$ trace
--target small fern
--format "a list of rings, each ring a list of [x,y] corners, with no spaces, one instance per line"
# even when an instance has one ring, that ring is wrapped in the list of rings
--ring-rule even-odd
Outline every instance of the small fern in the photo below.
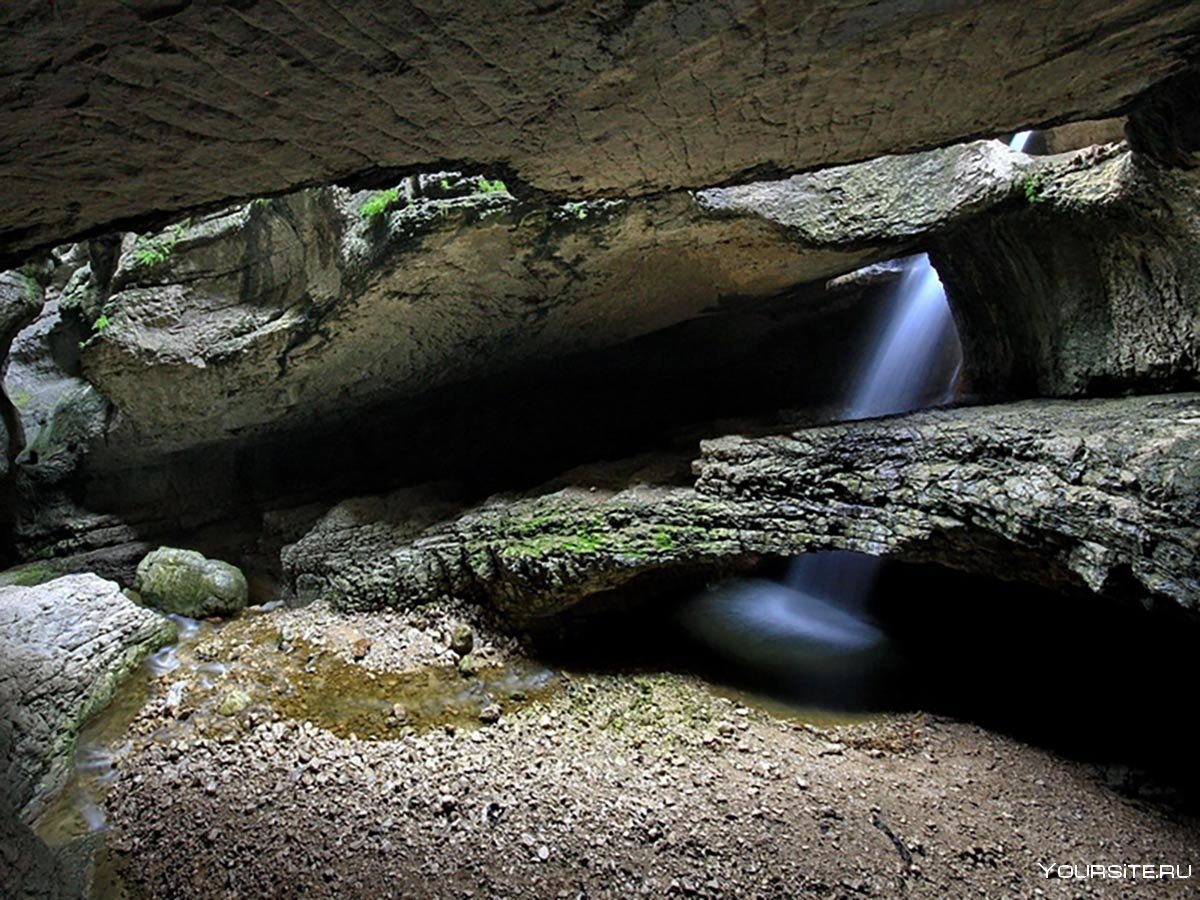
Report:
[[[157,238],[148,238],[144,236],[140,236],[136,239],[133,251],[139,265],[146,268],[154,267],[164,262],[170,257],[186,228],[190,226],[190,218],[173,226],[169,232]]]
[[[1042,195],[1045,188],[1045,184],[1043,176],[1038,174],[1028,176],[1020,183],[1027,203],[1033,204],[1042,199]]]

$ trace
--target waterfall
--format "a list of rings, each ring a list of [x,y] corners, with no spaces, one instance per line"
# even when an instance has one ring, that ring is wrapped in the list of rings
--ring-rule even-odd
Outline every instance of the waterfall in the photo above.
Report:
[[[792,560],[783,583],[760,579],[732,581],[707,591],[684,608],[684,625],[705,642],[741,664],[818,686],[823,701],[846,701],[848,684],[872,676],[887,650],[887,639],[862,612],[880,571],[880,558],[845,552],[804,553]],[[901,413],[952,399],[962,354],[946,294],[927,254],[907,258],[895,293],[888,304],[888,315],[845,402],[840,420],[849,421]],[[941,384],[931,384],[938,360],[955,353],[959,362]],[[1024,151],[1032,131],[1016,133],[1008,145],[1015,151]]]
[[[961,360],[961,353],[945,291],[927,255],[922,254],[906,259],[893,303],[894,311],[878,342],[872,349],[862,375],[852,391],[842,417],[845,421],[906,412],[918,408],[930,393],[929,375],[938,357],[952,341]],[[1008,145],[1017,152],[1024,150],[1033,132],[1026,131],[1015,134]],[[950,400],[954,379],[941,387],[940,401]]]

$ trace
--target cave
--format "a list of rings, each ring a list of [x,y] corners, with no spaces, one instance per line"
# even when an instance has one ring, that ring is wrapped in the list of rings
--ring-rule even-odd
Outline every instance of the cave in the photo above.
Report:
[[[486,17],[464,6],[309,2],[132,0],[116,9],[29,0],[0,10],[8,186],[0,204],[0,878],[3,897],[628,897],[958,896],[1189,889],[1200,816],[1186,686],[1200,634],[1200,139],[1199,10],[1186,2],[983,4],[504,4]]]

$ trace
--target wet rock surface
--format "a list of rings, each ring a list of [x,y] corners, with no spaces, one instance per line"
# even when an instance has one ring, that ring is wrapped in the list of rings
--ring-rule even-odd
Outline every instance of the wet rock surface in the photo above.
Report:
[[[441,166],[461,159],[504,169],[535,188],[578,197],[713,185],[757,171],[790,171],[921,148],[1061,119],[1093,118],[1122,108],[1144,89],[1182,69],[1194,45],[1199,13],[1187,2],[1042,0],[1034,5],[908,6],[895,10],[839,2],[818,8],[725,3],[695,8],[665,2],[495,6],[484,28],[474,12],[449,3],[397,7],[385,16],[363,0],[330,11],[324,4],[309,0],[293,6],[258,5],[234,15],[202,4],[141,4],[113,13],[84,6],[68,17],[37,3],[15,4],[3,13],[6,129],[0,154],[14,161],[11,186],[0,206],[0,242],[11,255],[156,213],[188,210],[354,176]]]
[[[665,485],[634,475],[625,486],[574,487],[521,497],[501,496],[394,544],[357,553],[353,523],[343,521],[338,545],[304,538],[283,553],[287,578],[341,607],[358,609],[416,605],[450,595],[487,602],[520,622],[531,623],[618,588],[649,586],[643,576],[684,577],[695,568],[706,577],[751,563],[761,557],[837,548],[932,563],[1059,588],[1079,588],[1148,603],[1163,599],[1195,614],[1200,587],[1194,536],[1200,517],[1196,502],[1194,453],[1200,425],[1200,397],[1183,394],[1115,400],[1047,401],[926,412],[888,419],[830,425],[767,437],[727,437],[702,443],[695,489]]]
[[[175,626],[166,618],[134,604],[113,584],[90,574],[61,577],[40,585],[0,587],[0,730],[5,746],[3,779],[7,807],[30,815],[65,781],[77,732],[87,718],[106,704],[121,681],[155,648],[173,638]]]

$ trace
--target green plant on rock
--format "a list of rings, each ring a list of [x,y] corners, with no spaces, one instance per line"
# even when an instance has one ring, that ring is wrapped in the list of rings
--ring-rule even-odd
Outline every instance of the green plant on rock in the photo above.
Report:
[[[399,193],[398,188],[392,188],[387,190],[375,192],[366,200],[360,209],[360,216],[368,221],[373,220],[387,212],[399,199]]]
[[[135,241],[133,251],[138,264],[145,268],[150,268],[165,262],[171,255],[186,229],[190,223],[190,219],[175,225],[166,234],[153,238],[139,236]]]
[[[1040,201],[1045,188],[1045,181],[1043,176],[1039,174],[1032,174],[1027,176],[1022,180],[1021,185],[1022,191],[1028,203],[1033,204]]]
[[[477,177],[477,185],[480,192],[484,194],[503,193],[508,193],[505,183],[499,179],[492,181],[483,176]]]
[[[105,333],[110,326],[110,321],[106,314],[102,313],[90,324],[92,335],[85,341],[81,341],[78,345],[81,350],[92,343],[97,337]]]
[[[41,291],[41,283],[31,274],[29,274],[28,267],[21,267],[16,274],[21,284],[22,289],[30,296],[37,297]]]
[[[567,214],[579,220],[587,219],[588,211],[586,203],[582,201],[567,202],[563,208]]]

